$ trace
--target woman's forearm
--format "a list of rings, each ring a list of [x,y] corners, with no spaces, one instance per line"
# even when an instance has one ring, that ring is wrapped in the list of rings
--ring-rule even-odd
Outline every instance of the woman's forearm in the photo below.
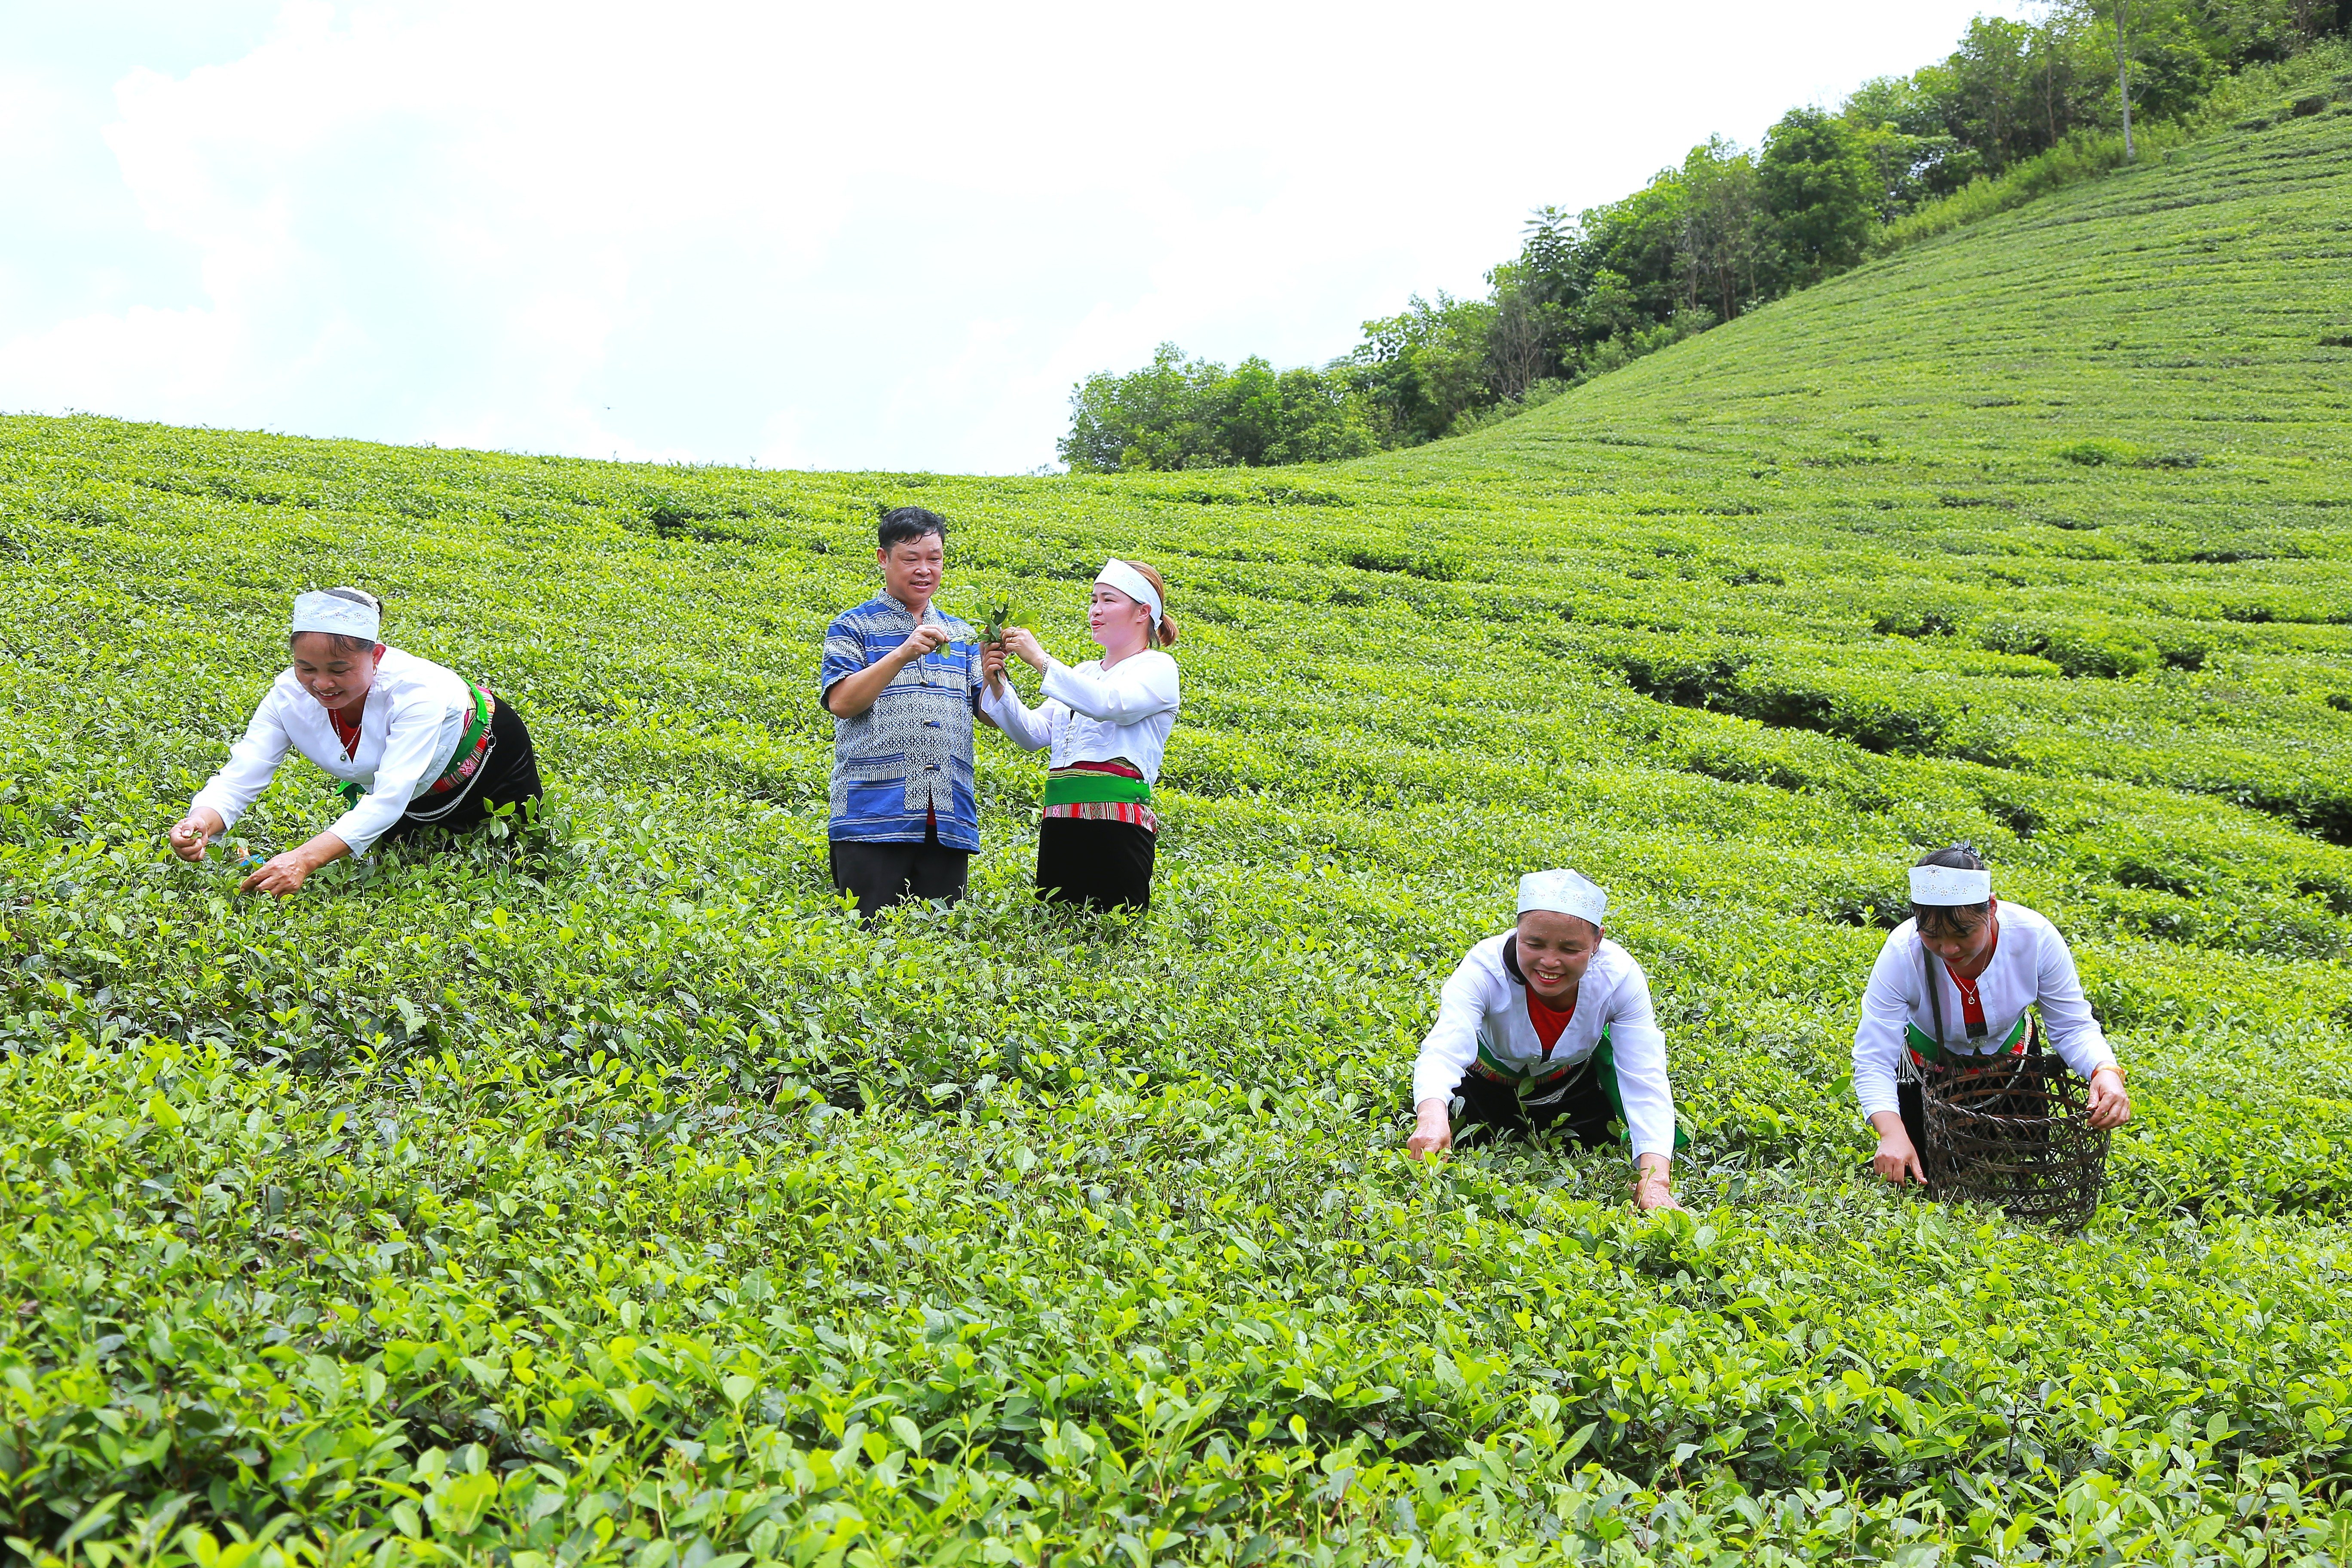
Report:
[[[352,853],[346,841],[330,829],[321,832],[297,847],[295,853],[302,858],[307,870],[314,871]]]

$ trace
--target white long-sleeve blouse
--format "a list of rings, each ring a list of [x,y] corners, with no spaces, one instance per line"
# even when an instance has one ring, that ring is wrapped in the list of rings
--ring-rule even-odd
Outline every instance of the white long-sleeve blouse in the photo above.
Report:
[[[1608,1029],[1619,1090],[1635,1158],[1644,1153],[1674,1154],[1675,1121],[1663,1031],[1656,1024],[1644,971],[1615,941],[1603,939],[1580,985],[1571,1019],[1547,1054],[1528,1012],[1527,986],[1507,960],[1506,950],[1516,931],[1504,931],[1474,946],[1442,989],[1437,1018],[1422,1044],[1412,1078],[1412,1103],[1450,1097],[1483,1050],[1507,1072],[1539,1075],[1582,1062],[1598,1049],[1603,1029]]]
[[[330,828],[358,857],[366,853],[448,766],[475,708],[471,689],[461,677],[436,663],[386,647],[365,700],[357,746],[347,754],[325,707],[303,689],[291,669],[281,671],[262,699],[227,763],[194,796],[191,807],[210,807],[227,825],[233,825],[262,793],[289,750],[299,752],[335,779],[358,784],[366,793]]]
[[[1992,1056],[2000,1051],[2030,1006],[2038,1005],[2052,1046],[2073,1070],[2086,1079],[2099,1068],[2117,1062],[2083,990],[2070,950],[2048,919],[2019,904],[2003,901],[1995,907],[1996,945],[1992,959],[1975,983],[1987,1029],[1973,1041],[1966,1035],[1962,999],[1948,966],[1938,960],[1932,964],[1940,1001],[1944,1054]],[[1927,1000],[1928,970],[1914,919],[1888,934],[1865,989],[1853,1054],[1853,1085],[1865,1117],[1898,1109],[1896,1077],[1908,1026],[1930,1040],[1937,1037],[1935,1011]]]
[[[1081,762],[1105,762],[1123,757],[1139,771],[1147,784],[1155,784],[1181,702],[1179,668],[1171,655],[1148,648],[1122,659],[1108,671],[1095,659],[1075,667],[1050,661],[1042,683],[1040,705],[1034,710],[1024,705],[1008,679],[1001,695],[983,688],[981,710],[1016,744],[1032,751],[1050,746],[1049,767],[1059,769]]]

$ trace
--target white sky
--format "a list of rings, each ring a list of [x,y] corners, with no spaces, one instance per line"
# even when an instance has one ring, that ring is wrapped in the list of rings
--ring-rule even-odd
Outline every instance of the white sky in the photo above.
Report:
[[[1783,110],[1943,57],[1978,11],[2021,14],[2024,0],[1680,0],[1679,5],[1459,0],[1451,5],[1248,3],[938,5],[285,4],[0,0],[0,407],[531,451],[806,467],[1018,472],[1053,462],[1072,384],[1094,370],[1134,368],[1163,340],[1213,357],[1320,363],[1417,290],[1477,293],[1535,205],[1585,206],[1625,194],[1713,132],[1750,142]]]

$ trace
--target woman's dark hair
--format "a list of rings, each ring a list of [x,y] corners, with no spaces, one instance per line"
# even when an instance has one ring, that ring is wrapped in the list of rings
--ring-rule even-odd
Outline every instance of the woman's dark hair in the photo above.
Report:
[[[1167,587],[1159,572],[1151,566],[1130,559],[1123,563],[1145,578],[1160,596],[1163,611],[1158,621],[1147,629],[1150,646],[1163,647],[1174,646],[1178,638],[1178,627],[1172,617],[1165,613]]]
[[[373,640],[346,634],[325,633],[331,647],[339,653],[352,654],[368,651],[375,645]],[[380,621],[382,613],[381,602],[375,595],[357,588],[344,585],[324,590],[330,595],[365,605],[377,611]],[[293,638],[289,636],[289,647]]]
[[[1961,937],[1974,931],[1990,914],[1990,901],[1983,904],[1961,906],[1911,906],[1920,932],[1938,937]],[[1986,862],[1973,847],[1962,842],[1925,854],[1914,865],[1970,870],[1986,869]]]
[[[920,507],[902,506],[884,511],[879,521],[877,534],[879,549],[887,552],[901,543],[919,540],[928,534],[938,534],[944,548],[947,531],[946,521],[934,512]]]

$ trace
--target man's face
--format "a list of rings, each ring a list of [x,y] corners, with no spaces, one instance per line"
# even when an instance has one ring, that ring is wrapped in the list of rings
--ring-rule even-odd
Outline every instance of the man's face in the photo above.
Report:
[[[1600,929],[1580,918],[1554,911],[1532,910],[1519,915],[1517,931],[1517,957],[1522,973],[1538,995],[1549,996],[1563,993],[1580,984],[1596,953],[1602,934]]]
[[[941,583],[944,566],[944,543],[937,533],[928,533],[877,552],[889,594],[910,607],[919,610],[928,605]]]

